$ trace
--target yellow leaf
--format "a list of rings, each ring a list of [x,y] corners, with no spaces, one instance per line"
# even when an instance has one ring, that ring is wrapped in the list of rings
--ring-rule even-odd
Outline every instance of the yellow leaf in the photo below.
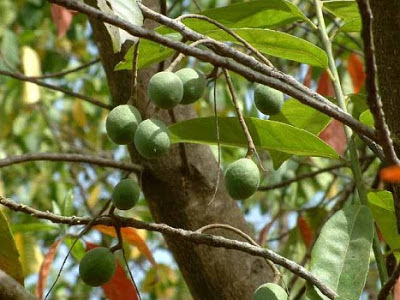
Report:
[[[146,243],[139,234],[137,229],[128,227],[124,227],[126,228],[121,228],[121,232],[122,238],[125,241],[137,247],[139,251],[145,255],[153,265],[157,265],[152,254]],[[113,237],[116,237],[116,233],[114,227],[110,226],[101,225],[97,225],[93,227],[93,228],[103,233]]]
[[[87,201],[89,207],[92,208],[98,203],[99,198],[101,191],[101,185],[96,185],[92,190],[89,195]]]
[[[39,57],[35,50],[25,45],[22,49],[22,65],[23,71],[26,76],[41,76],[41,66]],[[24,82],[23,95],[23,99],[24,103],[31,104],[38,102],[40,99],[40,88],[36,84],[29,82]]]
[[[20,255],[20,259],[22,266],[23,271],[25,276],[28,276],[29,274],[38,273],[40,269],[41,264],[43,260],[43,256],[40,250],[38,245],[33,237],[27,234],[19,233],[15,233],[15,240],[18,251]]]
[[[84,127],[87,123],[86,115],[82,104],[81,101],[77,100],[75,100],[73,106],[72,115],[73,113],[73,118],[75,121],[80,127]]]

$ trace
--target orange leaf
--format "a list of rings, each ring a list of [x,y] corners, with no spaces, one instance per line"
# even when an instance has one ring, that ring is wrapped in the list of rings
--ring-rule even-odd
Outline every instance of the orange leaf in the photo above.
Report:
[[[42,299],[44,290],[45,290],[47,278],[48,276],[54,259],[60,244],[61,244],[62,239],[58,239],[50,246],[49,250],[45,256],[39,271],[38,283],[37,283],[35,291],[35,294],[38,299]]]
[[[298,226],[302,237],[306,246],[308,247],[310,246],[312,241],[313,235],[312,231],[307,221],[300,215],[298,217]]]
[[[128,227],[124,227],[126,228],[121,228],[121,233],[123,240],[137,247],[139,251],[145,255],[155,267],[156,263],[152,254],[146,243],[140,236],[138,233],[137,229]],[[110,226],[101,225],[97,225],[93,227],[93,228],[103,233],[113,237],[117,237],[114,227]]]
[[[303,83],[304,83],[304,85],[308,87],[309,89],[311,85],[312,73],[312,68],[313,67],[309,66],[308,70]]]
[[[60,38],[64,36],[68,30],[71,24],[73,14],[75,14],[75,12],[69,10],[61,6],[55,4],[51,4],[51,15],[53,20],[56,25],[58,33],[57,35],[59,39]]]
[[[132,300],[136,300],[138,299],[137,295],[136,290],[132,282],[126,275],[125,270],[121,266],[118,261],[116,261],[117,265],[116,271],[114,275],[110,281],[105,284],[101,286],[104,292],[109,300],[124,300],[128,299]],[[94,248],[98,247],[98,245],[88,242],[86,244],[86,252]]]
[[[333,147],[339,155],[343,155],[347,147],[347,143],[343,125],[342,123],[336,120],[332,120],[326,128],[319,134],[319,138],[320,138]]]
[[[348,62],[347,69],[349,73],[352,80],[353,85],[354,93],[359,93],[360,90],[364,83],[365,77],[366,77],[365,73],[363,69],[363,64],[356,54],[352,53],[351,53],[349,57]]]
[[[394,286],[393,291],[393,297],[394,295],[393,299],[396,300],[400,300],[400,278],[398,278]]]
[[[400,166],[392,166],[384,168],[380,171],[380,177],[383,181],[390,182],[400,182]]]
[[[335,96],[334,88],[331,80],[327,72],[328,71],[324,71],[321,76],[318,82],[317,92],[322,95],[324,96],[328,96],[333,97]]]

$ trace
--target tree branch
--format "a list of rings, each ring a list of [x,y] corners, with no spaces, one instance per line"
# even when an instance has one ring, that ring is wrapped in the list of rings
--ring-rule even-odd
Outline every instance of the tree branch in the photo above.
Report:
[[[14,279],[0,269],[0,299],[27,300],[37,300],[37,298],[32,295],[20,284]]]
[[[301,84],[292,77],[271,68],[261,63],[252,57],[235,50],[230,47],[195,32],[191,30],[182,24],[162,15],[156,13],[148,9],[144,13],[145,17],[168,23],[170,27],[179,31],[186,37],[190,37],[190,40],[196,40],[208,38],[213,45],[218,45],[218,50],[225,56],[221,56],[209,51],[191,47],[183,43],[172,40],[155,32],[132,24],[116,16],[111,16],[103,13],[99,10],[73,0],[48,0],[49,2],[58,4],[67,8],[76,10],[88,15],[100,21],[111,24],[120,28],[135,36],[153,41],[183,53],[211,63],[215,66],[223,67],[239,74],[250,81],[267,85],[281,91],[307,105],[312,107],[321,112],[338,120],[352,128],[356,132],[376,140],[375,132],[367,126],[361,123],[350,115],[342,110],[322,96]],[[227,57],[233,57],[241,63],[227,59]],[[138,3],[142,9],[143,5]]]
[[[61,161],[65,162],[86,163],[100,166],[105,167],[110,167],[132,172],[139,173],[142,171],[142,167],[140,165],[129,163],[115,161],[111,159],[80,154],[70,153],[50,153],[40,153],[26,154],[15,156],[11,156],[0,160],[0,168],[6,167],[11,165],[35,161]]]
[[[241,251],[251,255],[265,258],[285,268],[314,285],[325,295],[332,299],[338,296],[332,289],[327,286],[319,279],[305,268],[290,260],[283,257],[268,249],[263,249],[258,246],[254,246],[249,243],[232,240],[219,236],[204,234],[193,231],[175,228],[161,223],[147,223],[131,218],[120,217],[116,215],[112,217],[108,216],[101,216],[91,224],[96,225],[100,224],[109,226],[132,227],[138,229],[143,229],[151,231],[155,231],[178,239],[182,239],[196,244]],[[45,219],[55,223],[71,225],[86,225],[94,220],[88,217],[67,217],[58,215],[48,212],[37,210],[23,204],[19,204],[10,199],[0,196],[0,204],[4,205],[12,210],[22,212],[30,215],[39,219]]]

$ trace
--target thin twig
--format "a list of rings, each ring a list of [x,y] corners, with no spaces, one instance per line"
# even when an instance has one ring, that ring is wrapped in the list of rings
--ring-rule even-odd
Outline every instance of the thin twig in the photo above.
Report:
[[[274,67],[272,63],[254,47],[244,39],[237,34],[232,30],[217,21],[214,20],[204,15],[190,14],[186,14],[176,18],[176,22],[177,21],[181,22],[182,20],[190,18],[194,19],[198,19],[206,21],[212,24],[221,29],[233,37],[238,41],[243,44],[244,47],[246,48],[265,64],[272,68]]]
[[[104,167],[110,167],[133,172],[138,173],[142,170],[142,166],[135,164],[115,161],[115,160],[92,156],[80,154],[72,153],[53,153],[50,152],[46,153],[38,153],[26,154],[15,156],[10,156],[6,158],[0,160],[0,168],[6,167],[11,165],[35,161],[59,161],[81,163],[85,163],[92,164]]]
[[[172,72],[179,64],[185,57],[186,55],[182,53],[179,53],[177,56],[165,70],[166,71]],[[190,44],[190,46],[195,47],[201,44],[203,44],[211,41],[208,40],[210,39],[203,39],[194,42]]]
[[[260,245],[255,242],[251,237],[242,231],[232,226],[225,224],[210,224],[205,226],[204,226],[197,230],[195,231],[201,233],[202,233],[207,230],[219,228],[221,228],[234,232],[239,235],[243,237],[245,239],[252,245],[260,247]],[[282,276],[280,272],[276,267],[270,260],[266,259],[265,260],[271,269],[274,274],[274,283],[278,284],[282,278]]]
[[[137,79],[138,75],[138,71],[137,67],[138,63],[139,53],[140,39],[138,39],[138,40],[134,47],[133,57],[132,68],[131,77],[132,75],[131,84],[131,93],[130,97],[128,101],[128,104],[135,106],[137,105],[137,95],[138,83]]]
[[[400,264],[398,264],[392,275],[385,283],[382,287],[378,295],[378,300],[386,300],[389,295],[389,294],[396,282],[399,278],[400,274]]]
[[[15,73],[3,70],[0,70],[0,75],[2,75],[10,77],[18,80],[35,83],[36,84],[52,90],[59,91],[69,96],[70,96],[81,99],[97,106],[103,108],[110,110],[113,108],[109,105],[102,102],[91,97],[74,92],[55,85],[50,84],[19,73]]]
[[[138,229],[142,229],[159,232],[172,237],[192,242],[196,244],[201,244],[216,247],[241,251],[254,256],[266,258],[279,265],[291,271],[315,286],[325,295],[332,299],[337,298],[337,293],[327,286],[318,278],[306,269],[294,262],[286,258],[281,256],[270,250],[254,246],[246,242],[242,242],[225,238],[224,237],[198,233],[193,231],[175,228],[161,223],[148,223],[131,218],[126,218],[118,216],[111,218],[108,216],[101,216],[95,220],[87,217],[69,217],[57,215],[50,212],[45,212],[35,209],[23,204],[19,204],[10,199],[0,196],[0,204],[1,204],[15,211],[23,212],[39,219],[46,219],[55,223],[72,225],[84,225],[92,222],[93,226],[98,224],[110,226],[132,227]]]

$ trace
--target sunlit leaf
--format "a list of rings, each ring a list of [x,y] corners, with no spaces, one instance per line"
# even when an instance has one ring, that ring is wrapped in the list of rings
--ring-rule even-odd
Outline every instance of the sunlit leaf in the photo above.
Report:
[[[43,260],[43,256],[38,244],[34,236],[33,236],[28,233],[15,233],[15,239],[16,245],[19,253],[24,275],[27,276],[34,273],[38,273],[40,268],[41,263]]]
[[[384,168],[380,171],[380,177],[383,181],[390,182],[400,182],[400,166],[392,166]]]
[[[82,128],[86,126],[87,123],[86,114],[81,101],[79,100],[75,100],[73,105],[72,112],[74,121]]]
[[[35,50],[29,47],[25,46],[22,49],[22,66],[25,76],[41,76],[41,70],[40,59],[38,55]],[[24,103],[31,104],[35,103],[39,101],[41,97],[40,89],[38,85],[30,82],[24,82],[23,97]]]
[[[374,127],[375,123],[374,118],[370,110],[368,109],[361,113],[361,115],[359,117],[360,122],[368,126],[373,127]]]

